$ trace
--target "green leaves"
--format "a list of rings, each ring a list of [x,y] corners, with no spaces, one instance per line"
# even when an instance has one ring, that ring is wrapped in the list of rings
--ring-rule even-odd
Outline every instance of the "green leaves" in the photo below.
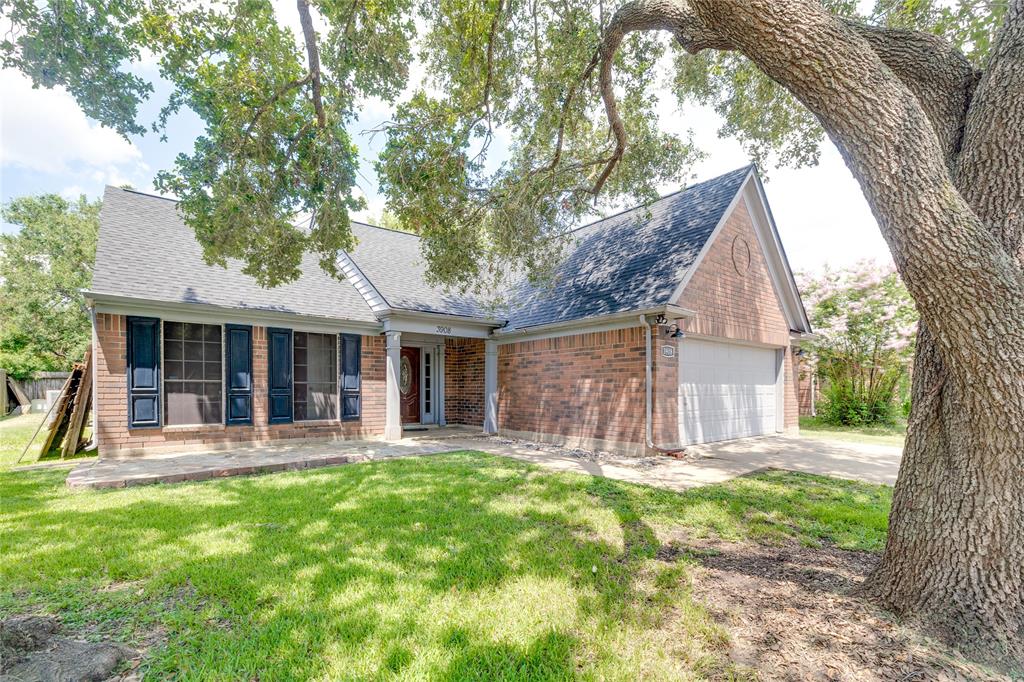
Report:
[[[268,1],[239,0],[223,15],[200,9],[176,16],[166,13],[151,31],[163,46],[162,71],[178,88],[180,103],[191,107],[206,120],[206,132],[196,141],[192,155],[179,155],[173,170],[159,173],[157,187],[181,198],[180,209],[202,245],[207,262],[224,264],[229,257],[245,261],[245,271],[266,287],[292,280],[299,276],[302,256],[307,250],[319,255],[322,268],[335,275],[337,251],[353,247],[347,211],[362,205],[352,195],[358,158],[344,125],[351,118],[352,102],[331,79],[324,81],[325,125],[321,127],[307,91],[313,79],[302,64],[303,53],[292,31],[280,26]],[[296,212],[314,215],[311,227],[295,225]]]
[[[656,63],[664,51],[664,40],[657,36],[633,36],[624,45],[615,62],[620,112],[630,141],[625,153],[599,194],[592,189],[615,151],[592,67],[602,28],[598,3],[449,2],[423,4],[429,30],[424,39],[424,61],[428,66],[430,90],[421,91],[400,108],[387,130],[387,145],[376,166],[389,208],[406,225],[420,233],[433,280],[465,289],[493,290],[503,278],[524,272],[540,280],[551,271],[577,222],[605,207],[655,197],[659,183],[680,180],[682,170],[695,153],[689,141],[661,132],[655,112]]]
[[[126,135],[145,132],[136,110],[153,88],[127,69],[146,50],[157,55],[161,74],[174,90],[150,129],[165,134],[169,119],[184,106],[197,113],[206,127],[192,149],[157,176],[157,188],[178,196],[183,217],[194,230],[209,263],[243,260],[245,271],[269,287],[298,277],[304,253],[313,252],[323,269],[335,275],[338,252],[354,246],[348,214],[363,205],[355,189],[359,160],[352,136],[360,106],[370,97],[401,104],[382,130],[387,139],[376,167],[388,208],[404,228],[421,233],[432,280],[457,287],[490,290],[514,272],[545,278],[579,221],[603,211],[653,198],[662,184],[682,185],[684,169],[700,154],[687,137],[663,132],[657,90],[669,60],[676,103],[711,105],[724,119],[720,135],[737,138],[760,166],[816,164],[824,131],[803,107],[746,59],[729,53],[672,54],[669,35],[639,32],[626,37],[613,61],[613,88],[627,143],[620,157],[598,86],[596,50],[617,6],[593,0],[321,0],[311,3],[306,31],[294,23],[287,4],[275,7],[269,0],[225,0],[212,4],[180,0],[50,1],[0,0],[0,7],[13,29],[0,45],[4,65],[22,70],[41,86],[65,85],[88,115]],[[828,0],[825,5],[839,16],[943,34],[979,64],[1006,9],[1006,1],[878,0],[870,15],[857,17],[859,2]],[[411,64],[419,63],[427,74],[423,82],[408,83]]]
[[[16,198],[2,209],[3,220],[22,227],[16,235],[0,235],[0,327],[0,365],[17,378],[23,378],[37,371],[69,369],[72,362],[81,360],[90,338],[89,319],[80,290],[88,287],[91,282],[98,230],[99,202],[88,202],[83,196],[73,203],[55,195]]]
[[[49,88],[63,85],[74,96],[85,114],[124,135],[141,133],[145,130],[137,121],[138,105],[153,92],[152,86],[126,69],[128,62],[139,60],[143,33],[144,5],[134,0],[52,0],[44,4],[31,0],[0,0],[0,12],[10,29],[0,41],[0,61],[4,68],[16,68],[31,78],[33,85]]]
[[[867,262],[839,271],[827,270],[818,277],[804,279],[801,288],[817,337],[810,350],[818,372],[825,381],[823,415],[830,424],[862,424],[890,420],[895,414],[894,396],[900,382],[909,376],[907,370],[913,356],[913,347],[917,324],[917,313],[907,290],[892,266],[884,269]]]

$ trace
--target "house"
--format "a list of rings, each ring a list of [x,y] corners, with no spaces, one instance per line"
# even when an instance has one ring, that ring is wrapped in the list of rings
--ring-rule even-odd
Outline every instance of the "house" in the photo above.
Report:
[[[552,287],[536,289],[523,282],[509,295],[510,309],[499,316],[472,299],[427,285],[417,236],[353,222],[359,245],[340,260],[345,280],[329,278],[309,256],[297,281],[272,289],[262,289],[233,262],[226,268],[204,265],[200,248],[171,200],[109,186],[105,192],[93,285],[86,295],[93,317],[95,361],[95,430],[101,455],[116,457],[163,450],[209,449],[298,438],[334,439],[399,438],[411,426],[463,424],[513,436],[627,453],[789,431],[798,428],[794,349],[811,330],[755,168],[746,167],[578,229]]]

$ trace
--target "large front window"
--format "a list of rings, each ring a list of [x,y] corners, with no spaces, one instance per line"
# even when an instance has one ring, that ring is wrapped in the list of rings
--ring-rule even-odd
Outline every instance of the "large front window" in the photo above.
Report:
[[[338,416],[337,353],[338,336],[331,334],[294,332],[294,417],[295,421],[334,419]]]
[[[222,343],[220,326],[177,322],[164,322],[163,329],[164,380],[166,425],[222,424]]]

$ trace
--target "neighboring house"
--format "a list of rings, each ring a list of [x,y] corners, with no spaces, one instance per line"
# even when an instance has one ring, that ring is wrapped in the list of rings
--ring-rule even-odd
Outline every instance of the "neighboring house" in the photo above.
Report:
[[[797,428],[797,400],[792,350],[810,328],[756,171],[749,166],[579,229],[551,288],[515,287],[507,314],[492,314],[472,299],[426,285],[418,236],[352,223],[359,246],[340,260],[346,281],[331,279],[307,256],[300,279],[275,289],[262,289],[233,262],[226,268],[205,265],[191,230],[181,222],[174,201],[108,186],[105,192],[93,287],[86,295],[94,314],[96,432],[101,455],[119,456],[163,449],[205,449],[296,438],[399,438],[410,425],[465,424],[491,432],[585,447],[640,453],[646,449],[777,433]]]

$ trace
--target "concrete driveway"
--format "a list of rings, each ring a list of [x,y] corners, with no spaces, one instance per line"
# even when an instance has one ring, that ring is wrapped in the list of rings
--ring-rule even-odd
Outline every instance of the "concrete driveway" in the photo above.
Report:
[[[537,449],[526,444],[496,442],[492,439],[467,439],[463,441],[449,441],[449,444],[515,458],[560,471],[570,471],[678,490],[685,490],[698,486],[722,482],[763,468],[775,468],[890,485],[895,483],[902,452],[898,447],[795,437],[778,436],[747,439],[687,448],[690,459],[681,461],[665,457],[639,459],[607,457],[588,459],[554,449]]]

